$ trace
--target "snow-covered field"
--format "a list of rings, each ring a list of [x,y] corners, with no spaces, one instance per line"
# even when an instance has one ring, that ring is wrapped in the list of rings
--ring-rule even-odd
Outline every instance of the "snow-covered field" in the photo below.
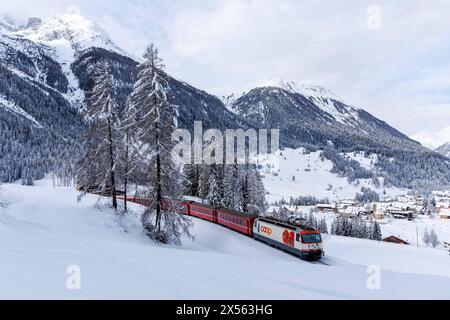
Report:
[[[196,220],[193,232],[196,237],[194,242],[185,239],[183,247],[168,247],[156,245],[142,236],[137,219],[129,218],[119,221],[109,209],[96,209],[97,197],[88,196],[78,203],[76,190],[64,188],[53,188],[49,180],[38,182],[36,187],[26,187],[16,184],[3,185],[1,197],[10,202],[10,209],[0,209],[0,298],[51,299],[93,299],[97,298],[126,299],[378,299],[420,298],[429,299],[450,299],[450,258],[446,251],[329,236],[324,238],[327,255],[323,260],[324,264],[305,262],[253,240],[207,222]],[[67,270],[68,266],[79,266],[81,273],[81,290],[69,290],[66,285],[68,277]],[[371,264],[381,268],[380,290],[370,290],[366,284],[370,275],[366,272]],[[136,212],[142,208],[135,206]]]
[[[361,187],[369,187],[381,195],[385,190],[387,196],[394,197],[406,192],[397,188],[386,188],[381,184],[379,189],[372,185],[370,179],[360,179],[358,184],[354,183],[350,184],[347,179],[330,172],[333,167],[333,163],[329,160],[320,158],[321,152],[305,153],[304,148],[299,149],[284,149],[277,161],[273,160],[269,165],[274,165],[275,168],[263,169],[265,187],[268,192],[267,199],[270,202],[282,199],[289,200],[290,197],[307,196],[314,196],[318,198],[327,198],[332,201],[336,201],[355,198],[356,193],[360,192]],[[360,154],[346,154],[345,156],[351,159],[358,161],[362,167],[371,168],[375,157],[367,158]]]
[[[331,201],[338,201],[355,198],[356,193],[360,192],[361,187],[368,187],[377,192],[381,196],[385,190],[386,196],[392,198],[404,194],[408,191],[397,188],[384,188],[380,178],[381,185],[378,189],[368,180],[360,179],[358,186],[354,183],[350,184],[348,180],[330,172],[333,167],[332,162],[326,159],[322,160],[319,152],[305,153],[303,148],[298,149],[286,149],[282,151],[282,155],[278,158],[278,163],[274,162],[276,168],[264,169],[264,184],[268,193],[266,197],[270,203],[283,198],[288,201],[290,197],[307,196],[314,196],[320,199],[327,198]],[[422,239],[425,230],[436,232],[440,241],[450,242],[450,222],[441,220],[437,217],[419,216],[414,222],[403,220],[389,219],[389,223],[381,225],[383,237],[396,236],[414,245],[418,242],[420,246],[424,246]],[[366,158],[363,153],[349,153],[342,156],[358,161],[362,167],[372,170],[377,159],[375,155]],[[330,227],[335,215],[333,214],[317,214],[317,218],[321,219],[324,215]],[[306,215],[310,212],[311,207],[297,208]],[[293,212],[295,208],[287,206]]]

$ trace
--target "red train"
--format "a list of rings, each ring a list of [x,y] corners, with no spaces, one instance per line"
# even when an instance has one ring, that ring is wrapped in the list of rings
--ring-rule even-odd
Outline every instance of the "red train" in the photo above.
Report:
[[[167,209],[174,205],[178,207],[177,209],[180,213],[199,218],[208,221],[219,224],[235,231],[249,236],[253,236],[253,226],[255,219],[259,216],[255,215],[249,215],[236,211],[218,208],[205,204],[201,204],[194,202],[170,201],[164,200],[162,203],[162,208]],[[140,205],[147,206],[149,205],[149,200],[145,198],[133,197],[127,197],[127,201],[135,203]],[[121,200],[124,200],[124,197],[117,197]]]
[[[255,219],[259,216],[253,215],[244,214],[240,212],[221,208],[217,208],[209,205],[192,202],[182,202],[178,204],[185,208],[183,213],[185,214],[218,224],[248,236],[253,236],[253,226]]]
[[[319,260],[323,254],[323,244],[320,231],[302,226],[296,226],[279,222],[265,218],[261,218],[256,215],[250,215],[235,211],[189,201],[173,201],[163,200],[162,207],[167,210],[171,207],[176,206],[176,210],[181,213],[215,223],[273,246],[296,255],[303,259],[310,260]],[[149,206],[149,199],[132,197],[126,200],[145,206]],[[123,196],[118,198],[124,200]]]

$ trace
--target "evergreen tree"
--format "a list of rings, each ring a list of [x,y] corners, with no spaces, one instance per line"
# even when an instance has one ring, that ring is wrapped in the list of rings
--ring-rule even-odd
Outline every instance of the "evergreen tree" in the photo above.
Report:
[[[1,201],[1,198],[0,201],[0,208],[6,208],[7,206],[6,202]],[[1,183],[0,185],[0,192],[1,190]],[[1,196],[1,192],[0,194]]]
[[[381,229],[379,225],[375,220],[372,226],[371,237],[372,240],[381,241],[382,241],[382,236]]]
[[[199,189],[200,171],[201,165],[195,164],[185,164],[184,169],[184,175],[186,176],[185,187],[185,194],[191,196],[195,197],[199,197]]]
[[[162,61],[158,55],[158,51],[151,43],[148,47],[144,56],[145,61],[138,66],[137,81],[130,96],[129,114],[133,115],[134,123],[130,131],[133,132],[131,139],[137,147],[140,165],[146,168],[146,179],[148,183],[147,194],[150,202],[142,217],[142,222],[148,236],[157,242],[180,244],[182,234],[190,235],[189,229],[192,223],[189,218],[179,213],[177,201],[183,197],[181,193],[183,182],[180,178],[180,169],[173,159],[172,155],[173,149],[172,134],[177,124],[177,107],[169,103],[166,91],[168,87],[167,76],[163,71]]]
[[[437,235],[434,230],[435,229],[432,229],[429,236],[430,240],[430,244],[431,244],[433,248],[436,248],[439,244],[440,243]]]
[[[424,243],[428,246],[430,245],[431,241],[430,234],[427,229],[425,229],[422,239]]]
[[[209,166],[208,188],[208,192],[206,198],[212,206],[216,206],[217,207],[221,205],[222,199],[222,193],[221,189],[222,183],[222,166],[214,164]]]
[[[331,227],[330,234],[334,235],[338,235],[338,228],[337,223],[338,225],[338,219],[334,219],[331,225]]]
[[[108,191],[112,197],[112,206],[117,210],[116,177],[116,170],[117,158],[119,154],[120,134],[119,129],[118,106],[116,100],[116,86],[115,81],[110,73],[109,66],[106,62],[96,66],[94,77],[94,85],[92,91],[87,93],[87,107],[86,118],[89,124],[89,130],[84,136],[83,144],[85,152],[80,161],[78,173],[78,182],[81,186],[88,187],[100,187],[101,191]]]
[[[247,212],[251,214],[260,214],[265,212],[267,205],[265,197],[265,189],[262,180],[261,175],[255,167],[251,169],[248,169],[247,176],[247,201],[248,201],[246,206],[248,211]]]
[[[322,219],[321,220],[319,224],[319,229],[322,234],[328,234],[328,227],[326,221],[326,219],[324,218]]]
[[[237,210],[242,210],[244,201],[242,192],[243,186],[242,171],[240,165],[239,167],[236,162],[232,165],[224,165],[223,192],[222,205],[226,208]]]
[[[309,215],[307,222],[308,227],[315,228],[313,229],[318,229],[318,224],[316,219],[313,213],[311,212]]]
[[[436,203],[433,197],[431,195],[430,197],[424,200],[424,213],[429,216],[435,214],[436,212]]]

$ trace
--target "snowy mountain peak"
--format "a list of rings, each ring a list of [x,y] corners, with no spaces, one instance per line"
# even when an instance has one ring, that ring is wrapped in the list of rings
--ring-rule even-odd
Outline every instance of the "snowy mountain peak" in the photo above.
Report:
[[[39,18],[35,17],[30,17],[26,26],[26,29],[33,29],[35,30],[39,28],[42,24],[42,20]]]
[[[0,34],[3,33],[15,31],[19,30],[19,27],[18,27],[9,19],[5,17],[3,17],[0,21]]]
[[[313,85],[309,84],[306,82],[300,82],[288,81],[278,78],[276,78],[263,83],[263,86],[271,86],[280,88],[284,90],[301,94],[306,97],[310,98],[311,97],[316,98],[320,97],[321,98],[326,98],[333,99],[337,100],[337,98],[333,92],[321,86]]]
[[[69,45],[79,54],[88,49],[94,47],[102,48],[124,54],[122,50],[114,44],[106,32],[93,22],[78,14],[70,13],[66,13],[53,16],[46,20],[42,21],[38,18],[30,18],[25,28],[14,33],[15,36],[26,38],[32,41],[42,43],[50,46],[61,45]]]
[[[343,100],[338,98],[333,92],[321,86],[313,85],[306,82],[302,82],[286,81],[280,78],[276,78],[265,82],[258,86],[259,88],[272,87],[278,88],[294,94],[300,94],[322,110],[330,115],[338,122],[353,126],[358,120],[358,110],[346,104]]]

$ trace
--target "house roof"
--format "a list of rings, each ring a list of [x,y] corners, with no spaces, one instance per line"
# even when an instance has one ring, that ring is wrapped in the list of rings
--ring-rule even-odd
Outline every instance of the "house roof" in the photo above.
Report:
[[[383,239],[383,241],[392,240],[396,240],[403,243],[408,244],[408,242],[398,237],[392,235],[390,236],[389,236]]]

